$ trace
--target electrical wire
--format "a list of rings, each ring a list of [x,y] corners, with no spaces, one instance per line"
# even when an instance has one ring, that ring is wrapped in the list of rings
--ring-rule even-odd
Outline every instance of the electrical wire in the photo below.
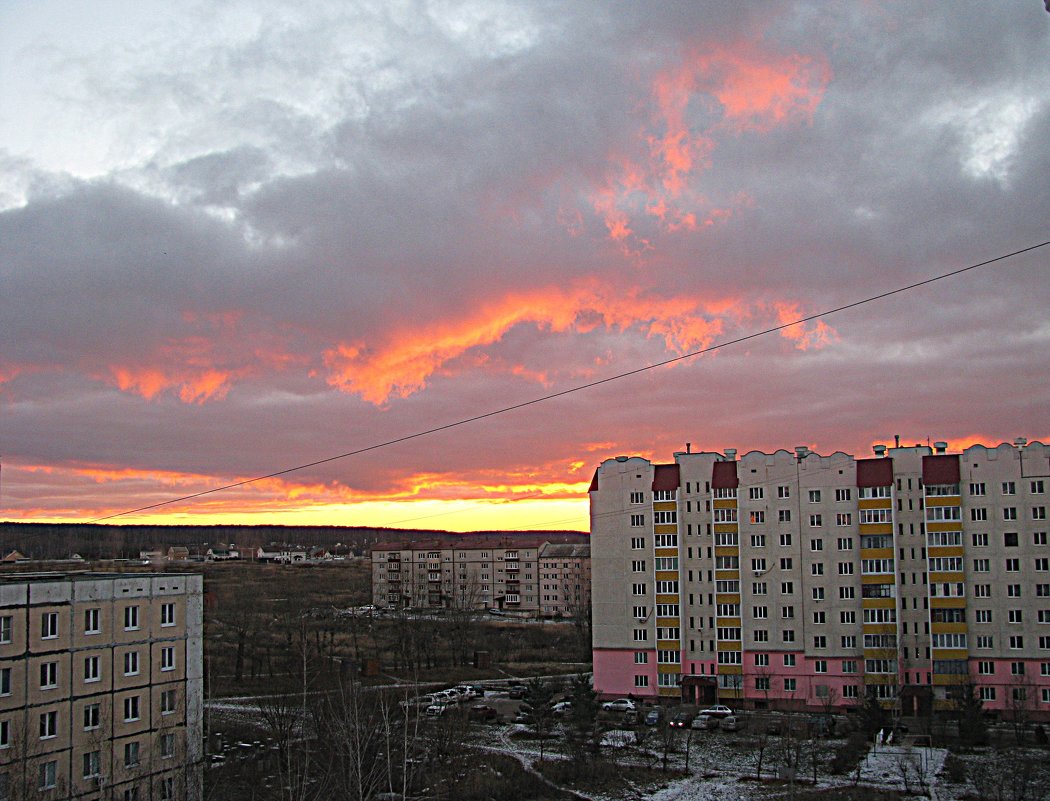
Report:
[[[224,485],[155,503],[91,519],[87,523],[96,523],[187,501],[351,457],[356,456],[453,429],[607,384],[758,338],[900,294],[1042,248],[1050,244],[1049,240],[1040,243],[868,297],[796,319],[791,321],[644,366],[473,416],[419,431],[332,456]]]

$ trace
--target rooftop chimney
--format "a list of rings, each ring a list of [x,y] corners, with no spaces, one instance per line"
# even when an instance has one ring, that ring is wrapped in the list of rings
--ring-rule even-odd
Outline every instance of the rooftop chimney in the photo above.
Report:
[[[737,449],[733,448],[725,448],[725,454],[726,458],[730,461],[734,461],[737,453]]]
[[[899,449],[900,445],[900,435],[898,434],[899,435],[894,435],[894,439],[895,443],[894,447]]]
[[[873,451],[877,457],[884,457],[887,450],[887,446],[881,444],[873,445]]]
[[[944,441],[938,441],[934,443],[935,454],[945,454],[946,452],[948,443]]]
[[[1027,443],[1027,437],[1017,437],[1014,441],[1014,445],[1019,449],[1024,447]]]
[[[686,452],[687,454],[691,453],[691,442],[687,442],[686,445]]]

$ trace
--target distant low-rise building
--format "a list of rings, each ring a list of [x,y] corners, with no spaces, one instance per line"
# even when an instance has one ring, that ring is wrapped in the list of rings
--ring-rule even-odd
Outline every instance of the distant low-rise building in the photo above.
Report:
[[[409,543],[378,545],[372,548],[373,603],[379,608],[451,609],[468,610],[492,609],[532,617],[543,614],[541,606],[540,553],[549,543],[540,535],[494,536],[449,535]],[[578,554],[574,558],[564,560],[567,564],[589,559]]]
[[[545,617],[559,617],[574,618],[581,615],[590,615],[591,572],[590,567],[590,545],[583,544],[545,543],[540,550],[539,561],[538,595],[541,615]]]

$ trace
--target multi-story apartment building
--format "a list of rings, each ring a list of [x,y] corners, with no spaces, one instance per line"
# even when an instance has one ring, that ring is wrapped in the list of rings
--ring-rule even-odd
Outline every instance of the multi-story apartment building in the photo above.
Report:
[[[946,445],[875,448],[875,458],[861,459],[839,452],[824,457],[803,447],[771,453],[676,453],[674,464],[655,464],[633,456],[603,461],[590,484],[595,687],[605,695],[668,696],[711,703],[716,698],[747,707],[823,708],[854,704],[871,695],[908,714],[949,705],[961,689],[976,691],[986,708],[1037,717],[1050,715],[1050,527],[1046,515],[1050,500],[1050,446],[1022,440],[992,448],[976,445],[959,454],[946,454]]]
[[[468,610],[492,608],[528,616],[541,614],[539,567],[540,551],[548,543],[544,537],[529,535],[491,536],[448,535],[421,541],[376,545],[371,551],[373,602],[378,608],[452,609]]]
[[[169,801],[200,798],[203,706],[202,685],[202,577],[182,574],[7,574],[0,575],[0,798],[113,799],[120,801]]]
[[[580,615],[589,615],[591,579],[590,570],[590,546],[585,544],[545,543],[539,553],[538,595],[541,615],[545,617],[561,617],[574,618]]]

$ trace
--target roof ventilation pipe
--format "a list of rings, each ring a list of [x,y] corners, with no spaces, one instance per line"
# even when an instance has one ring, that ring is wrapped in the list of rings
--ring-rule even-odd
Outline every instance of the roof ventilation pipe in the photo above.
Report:
[[[887,446],[882,444],[878,444],[873,446],[873,451],[877,457],[885,457],[887,450]]]
[[[738,450],[734,448],[726,448],[725,451],[725,456],[728,461],[735,461],[736,455]]]
[[[942,441],[938,441],[934,443],[935,454],[945,454],[947,449],[947,442]]]
[[[1027,445],[1027,437],[1017,437],[1014,441],[1014,445],[1019,449]]]

